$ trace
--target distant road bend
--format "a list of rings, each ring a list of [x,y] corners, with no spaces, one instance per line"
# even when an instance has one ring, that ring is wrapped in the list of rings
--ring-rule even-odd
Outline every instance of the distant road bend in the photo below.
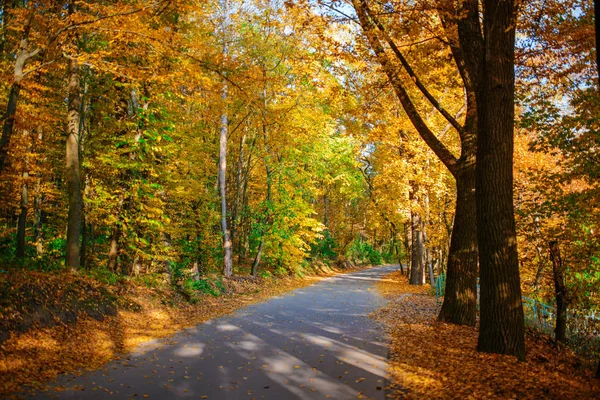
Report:
[[[27,398],[88,399],[282,399],[385,399],[388,341],[380,326],[367,316],[384,301],[377,293],[375,283],[398,266],[384,266],[326,279],[316,284],[241,310],[231,316],[209,321],[164,340],[149,342],[127,358],[107,364],[104,368],[78,377],[62,376],[54,385],[68,387],[66,390],[38,393]]]

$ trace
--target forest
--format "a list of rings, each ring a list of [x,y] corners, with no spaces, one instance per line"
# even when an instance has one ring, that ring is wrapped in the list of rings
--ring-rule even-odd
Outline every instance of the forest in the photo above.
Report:
[[[71,324],[70,314],[55,311],[74,301],[94,303],[106,315],[126,292],[149,290],[168,290],[179,302],[208,306],[238,285],[285,285],[286,279],[373,265],[398,264],[401,278],[439,297],[436,321],[476,329],[476,351],[527,359],[526,336],[532,328],[573,352],[600,377],[600,88],[596,44],[597,22],[592,0],[38,0],[2,0],[0,12],[0,302],[0,349],[8,338],[37,327],[28,315],[50,303],[52,318]]]

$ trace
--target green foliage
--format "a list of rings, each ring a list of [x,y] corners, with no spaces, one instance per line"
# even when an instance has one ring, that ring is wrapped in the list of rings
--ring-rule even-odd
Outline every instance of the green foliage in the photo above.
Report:
[[[383,259],[382,254],[369,243],[362,238],[358,236],[348,247],[346,253],[346,257],[352,260],[355,264],[364,265],[368,264],[373,265],[379,265],[383,263]]]
[[[99,281],[109,285],[114,285],[123,280],[122,276],[110,270],[105,267],[98,267],[87,271],[87,275]]]
[[[337,250],[338,246],[335,240],[331,234],[327,229],[311,246],[311,257],[326,260],[332,260],[336,259],[338,255]]]
[[[221,296],[225,291],[225,287],[221,277],[213,279],[206,277],[195,280],[189,279],[184,283],[184,288],[191,291],[196,291],[205,294],[211,295],[215,297]]]

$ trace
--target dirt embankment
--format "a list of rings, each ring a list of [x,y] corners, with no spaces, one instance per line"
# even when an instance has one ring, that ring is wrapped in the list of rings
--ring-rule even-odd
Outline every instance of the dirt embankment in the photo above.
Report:
[[[314,268],[318,275],[299,277],[283,277],[267,279],[245,278],[226,279],[218,286],[223,295],[215,296],[208,294],[195,296],[192,303],[184,293],[167,285],[151,287],[131,281],[107,285],[85,276],[68,273],[17,272],[0,276],[0,377],[0,397],[5,398],[25,387],[40,388],[60,373],[75,373],[98,368],[111,360],[125,356],[143,342],[172,335],[178,331],[229,313],[243,307],[298,288],[310,285],[326,277],[350,270],[334,270],[322,265]]]

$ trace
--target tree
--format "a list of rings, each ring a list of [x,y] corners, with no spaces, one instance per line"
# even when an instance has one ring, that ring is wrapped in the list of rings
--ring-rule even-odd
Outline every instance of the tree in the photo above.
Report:
[[[444,164],[455,178],[457,187],[457,196],[455,218],[448,257],[446,294],[440,315],[440,320],[459,324],[476,325],[476,293],[477,259],[476,225],[473,210],[475,206],[475,147],[477,114],[475,94],[477,89],[479,70],[475,54],[480,54],[481,41],[476,37],[466,38],[457,34],[462,31],[478,30],[471,25],[479,26],[478,18],[477,1],[466,1],[462,3],[462,8],[457,10],[441,8],[444,13],[445,30],[467,93],[467,109],[465,122],[463,126],[445,109],[434,98],[420,80],[382,23],[364,0],[353,0],[353,4],[364,32],[408,117],[421,137]],[[387,43],[407,74],[431,104],[459,134],[461,145],[461,156],[457,157],[438,139],[428,126],[411,99],[404,82],[399,75],[400,69],[392,62],[385,49],[383,43]]]
[[[477,157],[477,219],[480,267],[481,309],[480,327],[477,347],[479,351],[514,355],[521,360],[525,359],[524,326],[514,214],[513,193],[514,105],[515,81],[514,63],[515,57],[515,31],[517,7],[514,1],[486,0],[484,4],[483,29],[485,40],[483,67],[483,82],[477,94],[478,118]]]
[[[227,193],[226,189],[227,167],[227,145],[229,120],[227,108],[228,94],[228,82],[224,77],[222,91],[223,110],[221,114],[221,118],[219,146],[219,166],[218,170],[219,182],[219,189],[221,204],[221,224],[223,239],[223,274],[228,277],[232,275],[233,271],[232,260],[232,248],[231,233],[228,227],[227,214]],[[222,24],[221,24],[223,44],[223,58],[226,62],[229,55],[229,18],[229,5],[228,0],[221,0]]]
[[[81,100],[80,69],[79,63],[76,59],[77,55],[72,55],[68,67],[68,106],[66,152],[66,177],[68,192],[68,209],[66,251],[66,267],[74,270],[79,268],[80,264],[82,205],[82,201],[79,150],[80,146],[80,122]],[[69,15],[73,15],[76,11],[75,0],[71,0],[68,5]],[[73,35],[71,39],[76,50],[78,46],[78,35]]]

